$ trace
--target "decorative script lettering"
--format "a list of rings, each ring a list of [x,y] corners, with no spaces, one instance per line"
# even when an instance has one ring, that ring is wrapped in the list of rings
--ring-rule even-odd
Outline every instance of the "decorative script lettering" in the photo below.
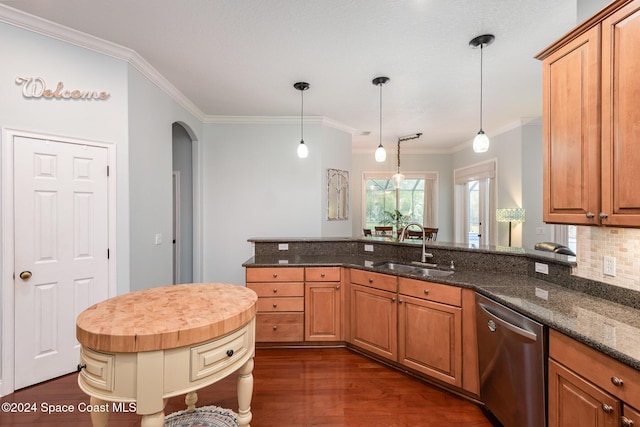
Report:
[[[103,91],[91,91],[71,90],[65,89],[62,82],[59,81],[55,89],[47,88],[45,80],[39,77],[17,77],[15,83],[22,86],[22,93],[25,98],[40,98],[63,99],[86,100],[105,100],[111,95],[107,92]]]

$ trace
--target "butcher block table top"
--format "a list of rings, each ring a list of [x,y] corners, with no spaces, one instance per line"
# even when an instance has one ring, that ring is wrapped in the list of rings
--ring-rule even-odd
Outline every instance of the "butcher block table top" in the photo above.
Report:
[[[89,307],[78,316],[76,323],[76,337],[82,345],[94,350],[109,352],[139,352],[161,350],[186,346],[222,336],[245,325],[255,316],[257,296],[254,291],[243,286],[218,283],[188,284],[172,285],[138,291],[114,297]]]

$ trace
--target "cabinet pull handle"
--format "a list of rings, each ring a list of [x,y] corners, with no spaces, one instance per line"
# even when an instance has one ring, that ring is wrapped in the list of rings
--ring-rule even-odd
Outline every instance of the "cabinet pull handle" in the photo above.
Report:
[[[611,381],[614,386],[619,387],[623,386],[624,382],[622,379],[614,376],[615,377],[611,377]]]
[[[373,283],[373,278],[369,278],[368,281],[369,283]]]
[[[334,288],[337,290],[341,289],[340,288],[340,285],[338,285]]]
[[[428,289],[424,289],[424,293],[426,296],[429,292],[429,290]]]
[[[633,420],[630,419],[624,416],[622,416],[621,419],[622,425],[625,427],[632,427],[634,424]]]
[[[591,219],[595,217],[595,214],[591,212],[587,212],[586,214],[586,218]]]
[[[277,278],[278,274],[277,273],[273,273],[273,278]]]
[[[601,212],[599,213],[599,217],[602,221],[603,220],[608,218],[608,214]]]
[[[610,414],[614,412],[614,408],[611,406],[605,403],[604,402],[601,406],[604,412],[608,414]]]
[[[277,293],[277,288],[274,288],[273,291],[273,293]]]

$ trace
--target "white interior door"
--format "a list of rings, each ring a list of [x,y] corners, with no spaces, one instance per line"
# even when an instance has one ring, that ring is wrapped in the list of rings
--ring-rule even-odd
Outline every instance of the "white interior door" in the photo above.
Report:
[[[14,154],[15,276],[14,280],[15,328],[15,388],[17,389],[74,371],[78,363],[79,347],[75,337],[75,320],[78,314],[91,305],[108,298],[108,149],[100,147],[16,136],[14,140]]]

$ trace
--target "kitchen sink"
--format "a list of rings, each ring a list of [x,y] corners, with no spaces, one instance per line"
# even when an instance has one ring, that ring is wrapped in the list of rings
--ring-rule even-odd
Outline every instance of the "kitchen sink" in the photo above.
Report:
[[[423,267],[415,265],[398,263],[385,261],[380,263],[374,264],[374,267],[392,270],[395,271],[420,275],[424,276],[441,277],[452,275],[455,271],[446,270],[442,270],[431,268]]]

